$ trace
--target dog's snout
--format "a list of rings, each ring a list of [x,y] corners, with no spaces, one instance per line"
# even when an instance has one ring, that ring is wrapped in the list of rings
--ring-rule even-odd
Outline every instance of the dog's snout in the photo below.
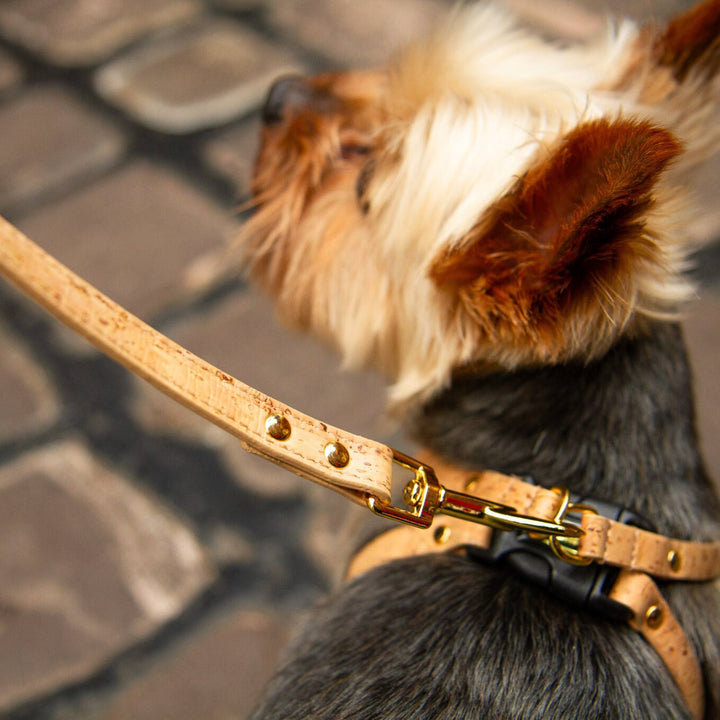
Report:
[[[290,109],[307,106],[313,98],[314,90],[307,79],[299,75],[290,75],[278,79],[271,87],[266,99],[262,112],[262,120],[265,125],[273,125],[284,121]]]

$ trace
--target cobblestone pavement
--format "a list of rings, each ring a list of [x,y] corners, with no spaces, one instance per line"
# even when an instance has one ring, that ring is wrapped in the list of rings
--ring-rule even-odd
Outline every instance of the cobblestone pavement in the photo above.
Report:
[[[117,720],[245,718],[303,611],[337,579],[351,521],[344,501],[244,453],[233,439],[171,402],[74,337],[5,283],[0,281],[0,699],[2,718]],[[394,46],[430,26],[450,0],[2,0],[0,7],[0,211],[51,252],[132,311],[223,369],[300,409],[355,432],[388,441],[394,429],[382,416],[383,386],[374,376],[340,374],[335,360],[312,341],[276,327],[268,304],[236,280],[193,291],[193,264],[231,238],[238,225],[234,208],[247,189],[262,95],[271,77],[291,69],[306,71],[380,61]],[[705,290],[686,328],[698,374],[701,425],[712,470],[720,478],[720,452],[707,441],[719,435],[720,264],[716,247],[705,254],[701,267]],[[526,19],[552,34],[583,37],[600,26],[600,2],[508,0]],[[665,13],[682,3],[641,1],[635,14]],[[707,231],[716,234],[720,221],[709,218]]]

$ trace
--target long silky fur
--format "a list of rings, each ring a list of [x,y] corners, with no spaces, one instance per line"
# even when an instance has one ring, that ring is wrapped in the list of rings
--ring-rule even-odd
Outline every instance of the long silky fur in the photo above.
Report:
[[[628,720],[688,720],[688,709],[657,654],[631,628],[572,609],[506,571],[487,567],[463,556],[447,555],[398,560],[360,577],[324,602],[315,612],[290,651],[252,720],[306,719],[463,720],[486,718],[509,720]],[[501,471],[532,475],[542,486],[565,485],[576,491],[626,504],[653,522],[661,533],[698,540],[716,538],[720,531],[718,502],[697,451],[689,373],[679,330],[673,325],[658,325],[643,339],[623,341],[605,357],[588,366],[573,364],[484,377],[460,376],[415,418],[416,436],[432,449],[470,468],[492,467]],[[694,646],[704,668],[707,694],[707,720],[720,719],[720,591],[716,584],[669,584],[663,591]]]
[[[685,273],[693,242],[684,231],[689,210],[680,188],[694,166],[720,145],[720,0],[708,0],[663,30],[623,23],[596,44],[559,48],[517,28],[507,14],[489,7],[463,9],[431,38],[410,48],[381,73],[327,75],[307,81],[307,104],[294,108],[287,122],[266,127],[255,184],[259,208],[242,237],[255,280],[272,292],[282,315],[337,347],[346,363],[376,367],[391,377],[393,400],[404,402],[415,438],[456,465],[533,476],[537,482],[625,504],[667,535],[700,541],[720,538],[720,506],[698,453],[689,369],[674,313],[694,293]],[[502,569],[488,567],[460,554],[400,560],[360,576],[322,604],[297,639],[252,719],[513,720],[689,720],[688,708],[657,654],[631,628],[571,608]],[[708,720],[720,720],[720,591],[717,583],[667,583],[662,589],[698,656],[704,673]],[[543,348],[537,328],[551,321],[554,328]]]

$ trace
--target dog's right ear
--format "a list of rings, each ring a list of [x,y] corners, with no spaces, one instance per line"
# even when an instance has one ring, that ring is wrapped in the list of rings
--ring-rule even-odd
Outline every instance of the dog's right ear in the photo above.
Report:
[[[548,156],[535,164],[489,211],[459,245],[446,249],[435,261],[430,274],[436,285],[453,296],[488,340],[515,361],[554,361],[584,353],[590,355],[624,327],[645,284],[656,285],[658,269],[662,264],[662,252],[646,221],[653,206],[655,186],[669,162],[682,150],[672,133],[648,123],[629,120],[599,120],[578,125]]]

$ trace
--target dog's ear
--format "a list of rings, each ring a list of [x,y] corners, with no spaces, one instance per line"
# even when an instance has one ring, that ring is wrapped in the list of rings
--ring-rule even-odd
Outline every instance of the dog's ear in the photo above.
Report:
[[[590,326],[596,314],[606,315],[612,324],[634,302],[634,275],[640,267],[660,261],[654,238],[647,232],[646,217],[653,204],[655,184],[670,161],[682,150],[672,133],[644,122],[621,119],[615,121],[597,120],[581,124],[519,180],[513,189],[495,204],[460,244],[439,254],[430,272],[436,284],[456,296],[492,339],[544,343],[546,347],[538,351],[547,358],[563,356],[562,348],[554,346],[567,341],[567,322],[583,314]],[[620,312],[611,312],[614,303]]]
[[[701,76],[709,77],[717,73],[720,66],[720,0],[706,0],[688,11],[674,18],[663,32],[655,38],[653,53],[658,64],[672,69],[673,74],[679,82],[683,82],[692,71]]]

